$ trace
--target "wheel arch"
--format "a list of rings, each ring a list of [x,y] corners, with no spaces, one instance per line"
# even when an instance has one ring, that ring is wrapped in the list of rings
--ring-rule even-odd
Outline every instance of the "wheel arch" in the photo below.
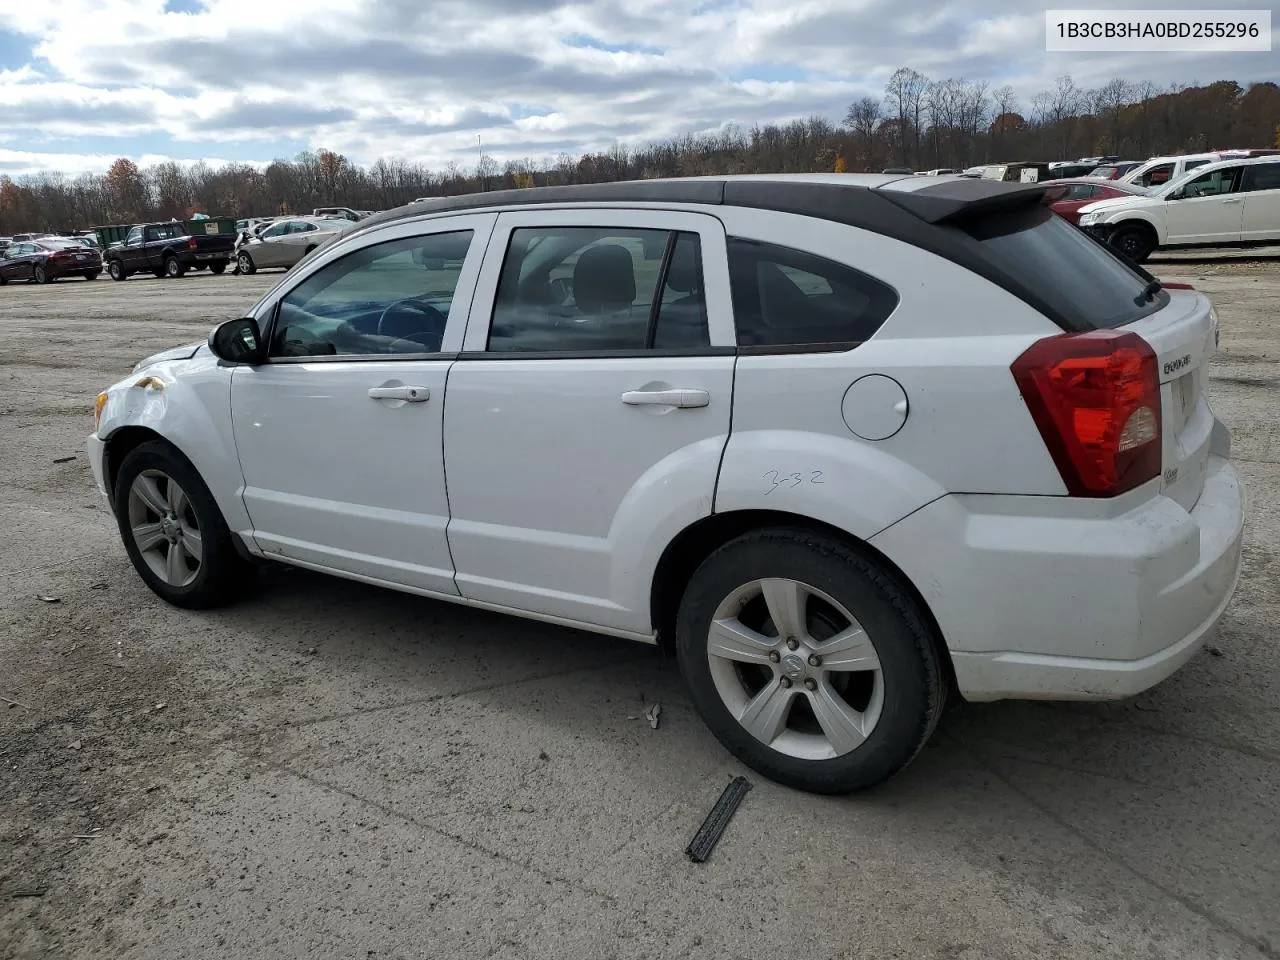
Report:
[[[125,425],[112,432],[105,440],[103,459],[103,474],[109,502],[114,511],[116,505],[115,496],[117,480],[121,466],[129,453],[148,442],[158,441],[166,446],[204,480],[198,467],[187,453],[169,437],[147,426]],[[245,544],[242,538],[232,529],[231,542],[238,555],[243,559],[253,562],[257,561]],[[224,522],[228,521],[223,504],[219,503],[215,494],[214,502],[222,513]]]
[[[125,425],[114,431],[105,441],[103,470],[110,502],[114,505],[116,482],[121,465],[130,452],[146,442],[161,441],[171,448],[195,469],[190,458],[169,438],[149,427],[136,425]]]
[[[695,571],[715,550],[739,536],[759,529],[785,527],[805,529],[840,541],[875,562],[912,599],[929,630],[929,634],[950,685],[955,686],[954,668],[940,625],[919,589],[893,561],[871,544],[831,524],[802,515],[776,510],[745,509],[712,514],[693,523],[680,532],[667,546],[660,557],[653,576],[650,598],[651,621],[660,647],[666,656],[674,656],[675,619],[684,588]]]
[[[1161,244],[1159,230],[1152,220],[1145,216],[1130,213],[1110,226],[1113,234],[1124,229],[1138,229],[1148,234],[1153,241],[1154,245],[1159,246]]]

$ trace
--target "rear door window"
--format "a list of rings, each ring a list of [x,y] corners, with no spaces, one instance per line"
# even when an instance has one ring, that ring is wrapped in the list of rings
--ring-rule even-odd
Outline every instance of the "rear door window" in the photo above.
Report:
[[[1280,163],[1267,163],[1248,167],[1245,178],[1243,189],[1249,192],[1280,189]]]
[[[899,302],[897,292],[884,283],[849,266],[793,248],[738,238],[728,239],[729,270],[738,346],[743,347],[831,350],[847,349],[870,338],[883,324]]]
[[[689,350],[710,345],[698,235],[652,229],[576,227],[513,229],[496,296],[487,348],[488,352],[583,353],[610,351],[639,354],[649,350]]]
[[[1013,279],[1042,302],[1052,304],[1072,319],[1076,330],[1107,328],[1132,322],[1167,303],[1167,294],[1157,293],[1153,299],[1142,296],[1149,281],[1108,248],[1043,205],[1000,215],[990,216],[965,224],[963,230],[981,245],[985,258],[1000,272]]]

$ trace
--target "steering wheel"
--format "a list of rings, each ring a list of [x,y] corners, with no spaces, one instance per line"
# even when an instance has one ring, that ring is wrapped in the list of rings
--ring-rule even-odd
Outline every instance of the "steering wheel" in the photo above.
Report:
[[[377,335],[403,340],[407,338],[403,332],[393,328],[391,321],[397,318],[414,321],[415,325],[411,335],[432,334],[437,338],[437,350],[439,341],[443,336],[447,321],[447,316],[437,308],[421,301],[421,297],[408,297],[389,304],[383,311],[379,317],[376,328]]]

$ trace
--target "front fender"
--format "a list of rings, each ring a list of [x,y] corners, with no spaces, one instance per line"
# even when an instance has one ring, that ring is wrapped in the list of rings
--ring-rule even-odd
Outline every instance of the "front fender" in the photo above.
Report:
[[[1150,227],[1155,234],[1159,243],[1163,244],[1168,237],[1163,223],[1163,219],[1146,210],[1127,210],[1119,211],[1100,222],[1102,225],[1113,231],[1123,226],[1137,222]]]
[[[871,442],[837,438],[820,432],[776,430],[734,431],[726,449],[716,494],[715,511],[762,510],[782,511],[821,521],[865,541],[914,511],[947,493],[940,484]]]
[[[234,444],[230,406],[231,368],[219,365],[218,360],[205,351],[188,360],[160,362],[140,370],[109,388],[96,436],[110,447],[112,438],[126,427],[140,427],[154,432],[177,448],[194,466],[210,490],[232,532],[248,531],[250,522],[239,493],[244,482]]]

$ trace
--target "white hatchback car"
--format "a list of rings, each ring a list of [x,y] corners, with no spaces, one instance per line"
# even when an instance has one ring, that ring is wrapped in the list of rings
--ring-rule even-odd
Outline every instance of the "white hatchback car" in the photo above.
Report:
[[[958,178],[811,175],[647,181],[483,194],[406,207],[370,218],[299,266],[241,319],[225,322],[203,343],[151,357],[99,397],[89,456],[138,573],[161,598],[184,607],[223,603],[244,585],[250,560],[266,558],[432,597],[662,645],[676,654],[696,708],[725,746],[763,775],[806,790],[842,793],[878,782],[906,765],[930,736],[950,688],[968,699],[1125,697],[1164,679],[1196,653],[1228,603],[1239,575],[1243,502],[1225,428],[1208,409],[1203,380],[1218,334],[1211,302],[1193,290],[1167,290],[1043,206],[1043,186]]]

